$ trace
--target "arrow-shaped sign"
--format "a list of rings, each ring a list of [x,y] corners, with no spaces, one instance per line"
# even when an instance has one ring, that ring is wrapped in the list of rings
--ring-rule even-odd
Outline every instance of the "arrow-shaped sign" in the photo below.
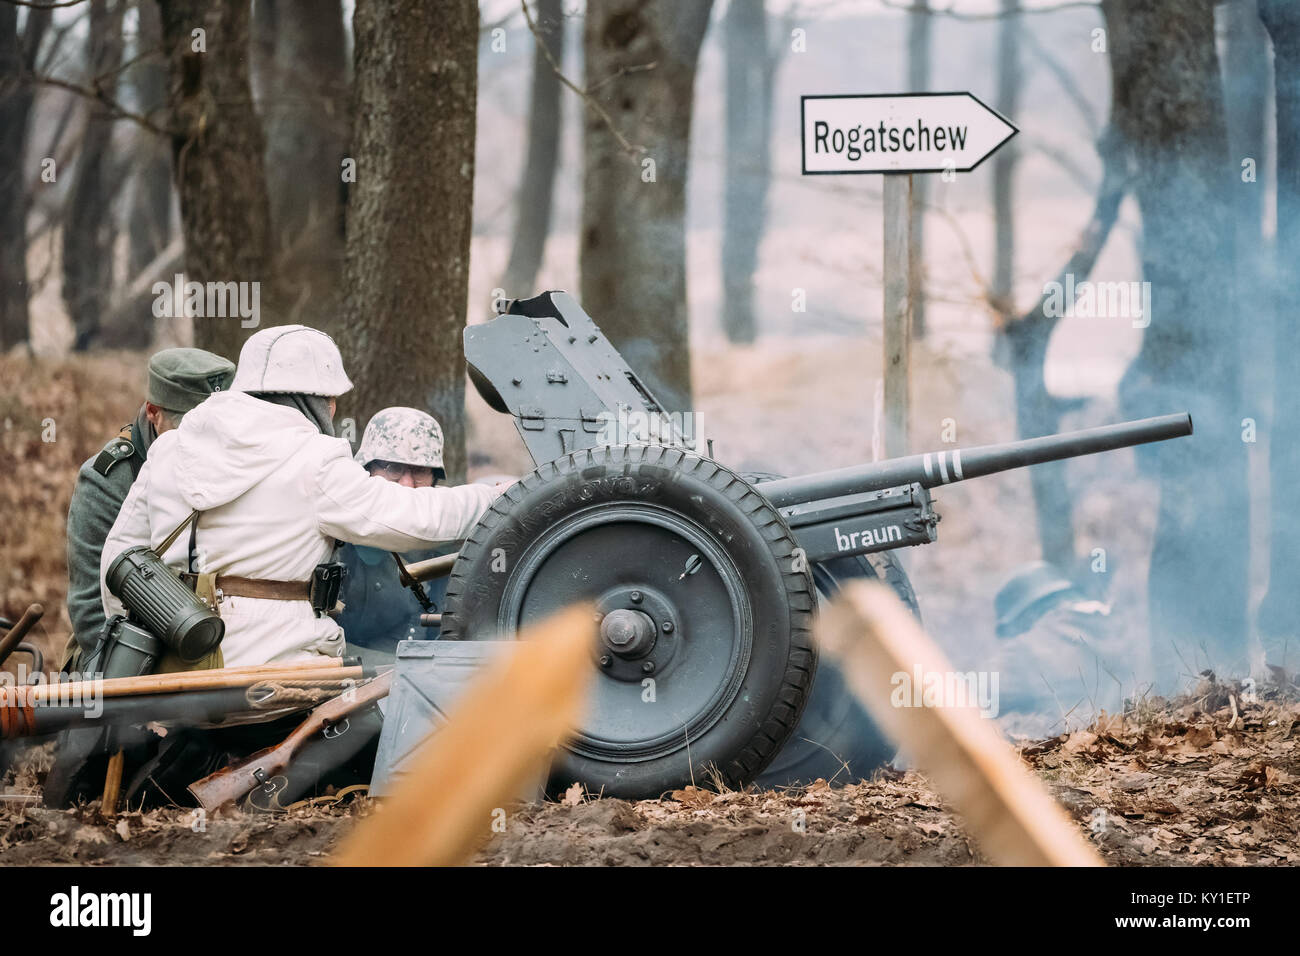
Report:
[[[803,170],[804,175],[970,171],[1018,132],[1017,127],[971,93],[950,93],[811,95],[801,97]]]

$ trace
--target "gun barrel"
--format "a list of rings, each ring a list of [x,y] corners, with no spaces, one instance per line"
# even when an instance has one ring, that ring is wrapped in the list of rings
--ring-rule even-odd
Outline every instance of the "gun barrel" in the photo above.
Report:
[[[910,456],[761,483],[759,489],[777,508],[915,483],[928,488],[1036,464],[1070,458],[1190,435],[1193,429],[1190,413],[1179,413],[1073,432],[963,450],[955,449]]]

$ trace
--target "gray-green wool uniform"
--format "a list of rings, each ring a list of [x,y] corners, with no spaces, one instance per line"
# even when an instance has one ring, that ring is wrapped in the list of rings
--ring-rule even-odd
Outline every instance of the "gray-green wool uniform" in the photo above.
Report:
[[[98,453],[80,467],[67,518],[68,609],[76,642],[82,651],[94,650],[105,622],[100,586],[100,562],[103,546],[133,482],[142,467],[155,434],[142,406],[132,424],[127,426]],[[147,400],[178,419],[213,392],[228,388],[235,366],[224,358],[199,349],[181,348],[159,351],[149,361]]]
[[[142,409],[133,424],[127,426],[96,455],[81,466],[70,504],[67,522],[67,556],[69,579],[67,602],[74,635],[83,652],[93,650],[105,621],[100,585],[100,561],[103,545],[136,476],[143,465],[154,432]]]

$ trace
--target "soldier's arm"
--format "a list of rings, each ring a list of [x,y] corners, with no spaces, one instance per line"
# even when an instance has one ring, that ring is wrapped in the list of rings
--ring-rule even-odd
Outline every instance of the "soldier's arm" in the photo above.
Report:
[[[339,451],[326,457],[317,473],[316,508],[318,526],[324,535],[348,542],[400,552],[464,538],[500,492],[496,489],[481,485],[422,488],[406,488],[378,477],[373,477],[347,453],[345,445],[341,445]]]
[[[126,613],[120,602],[108,591],[105,581],[107,570],[115,558],[130,547],[151,545],[149,518],[147,506],[150,471],[150,463],[146,461],[130,490],[105,541],[99,569],[100,595],[106,616]]]
[[[67,523],[67,558],[69,577],[67,603],[74,634],[83,650],[91,650],[106,620],[100,593],[100,561],[102,550],[130,484],[130,471],[124,463],[105,476],[95,469],[90,461],[80,469],[70,504]]]

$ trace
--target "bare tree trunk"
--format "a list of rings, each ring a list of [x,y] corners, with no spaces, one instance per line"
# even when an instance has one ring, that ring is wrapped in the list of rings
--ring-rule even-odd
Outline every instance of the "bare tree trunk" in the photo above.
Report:
[[[1232,189],[1236,227],[1237,261],[1246,279],[1239,290],[1242,294],[1252,291],[1262,277],[1263,249],[1264,185],[1261,179],[1265,165],[1267,113],[1266,107],[1271,79],[1268,68],[1269,39],[1253,0],[1232,0],[1219,6],[1224,26],[1225,48],[1223,75],[1226,114],[1231,158],[1237,172]],[[1248,159],[1253,161],[1254,182],[1244,181],[1242,163]]]
[[[337,333],[338,286],[344,255],[342,161],[346,153],[351,124],[346,53],[346,35],[341,0],[257,0],[271,22],[270,36],[258,38],[270,47],[270,62],[263,64],[259,102],[266,132],[266,162],[277,276],[284,295],[294,304],[288,319],[298,322],[306,317],[330,333]]]
[[[1018,435],[1032,437],[1059,431],[1062,413],[1073,406],[1048,394],[1044,378],[1044,364],[1049,342],[1059,314],[1048,310],[1049,296],[1044,294],[1031,310],[1006,325],[1004,330],[1013,372]],[[1096,196],[1093,213],[1067,262],[1054,279],[1058,287],[1066,285],[1068,275],[1079,281],[1086,279],[1105,245],[1117,219],[1128,178],[1126,158],[1118,154],[1116,136],[1107,132],[1098,144],[1103,162],[1103,179]],[[1050,463],[1032,468],[1029,472],[1043,557],[1068,571],[1074,552],[1071,515],[1072,505],[1061,463]]]
[[[441,423],[446,437],[445,466],[451,481],[463,479],[465,471],[464,361],[461,340],[466,318],[473,193],[477,77],[478,9],[474,0],[450,0],[435,6],[416,0],[358,0],[354,16],[354,149],[357,173],[348,204],[345,321],[340,331],[340,346],[356,389],[342,400],[340,416],[355,418],[358,436],[371,415],[389,405],[412,405],[428,409]]]
[[[170,158],[166,143],[148,131],[139,131],[136,152],[135,198],[129,218],[129,275],[134,278],[167,246],[172,234],[172,190]],[[139,111],[147,115],[155,115],[167,104],[167,67],[160,15],[156,1],[143,0],[137,4],[139,28],[136,54],[145,57],[127,73],[134,88]]]
[[[6,197],[0,204],[0,352],[28,341],[29,331],[26,224],[30,203],[28,181],[31,174],[25,163],[28,142],[33,89],[23,76],[32,70],[40,44],[51,18],[49,10],[28,10],[21,37],[17,25],[17,8],[9,4],[0,4],[0,141],[5,145],[0,151],[0,196]]]
[[[1140,353],[1127,371],[1119,393],[1128,417],[1187,408],[1198,426],[1195,438],[1143,447],[1137,457],[1160,481],[1160,502],[1149,580],[1149,610],[1157,681],[1166,686],[1187,668],[1210,666],[1241,674],[1245,662],[1248,538],[1245,447],[1241,437],[1240,366],[1235,318],[1233,224],[1229,194],[1223,184],[1230,174],[1221,79],[1216,56],[1212,0],[1105,0],[1103,7],[1111,50],[1116,94],[1114,123],[1134,161],[1134,185],[1143,220],[1142,265],[1150,290],[1151,310]]]
[[[580,251],[582,303],[670,411],[686,411],[692,396],[687,306],[685,205],[694,81],[701,41],[707,26],[713,0],[589,0],[584,32],[587,87],[628,143],[645,147],[646,153],[630,158],[603,117],[590,109],[584,119],[584,189]]]
[[[100,340],[102,317],[108,308],[113,282],[112,267],[115,230],[110,210],[115,189],[111,179],[112,160],[110,152],[114,122],[105,106],[92,104],[76,165],[63,234],[62,261],[63,274],[62,293],[75,330],[74,350],[83,350]],[[86,45],[87,83],[100,86],[113,99],[122,52],[123,0],[91,0]]]
[[[146,130],[135,130],[132,153],[128,161],[118,165],[135,170],[126,225],[128,236],[128,282],[137,280],[171,242],[173,232],[172,215],[173,194],[169,145],[166,139]],[[153,0],[137,2],[138,30],[133,58],[139,58],[125,74],[126,81],[133,87],[137,110],[148,116],[158,117],[167,104],[167,69],[159,9]],[[100,344],[109,347],[142,348],[150,344],[153,293],[147,292],[129,306],[105,313]],[[159,273],[145,278],[170,281],[172,276]]]
[[[1054,321],[1017,322],[1014,299],[1015,227],[1014,178],[1019,156],[1017,145],[1013,140],[993,156],[993,199],[995,223],[995,246],[992,293],[993,303],[1009,341],[1018,434],[1022,437],[1033,437],[1059,432],[1063,406],[1046,391],[1044,365]],[[1066,462],[1054,462],[1029,470],[1042,558],[1068,571],[1075,557],[1071,498],[1068,491]],[[1002,0],[998,53],[997,109],[1005,116],[1016,116],[1022,84],[1020,0]]]
[[[926,335],[926,304],[924,290],[924,232],[925,212],[929,195],[929,175],[918,175],[913,178],[911,198],[911,224],[909,259],[909,292],[912,308],[912,334],[916,340]],[[927,0],[915,0],[908,18],[908,92],[924,92],[929,90],[930,82],[931,41],[933,16]]]
[[[995,306],[1005,324],[1014,314],[1014,282],[1015,226],[1013,202],[1013,184],[1018,155],[1014,140],[997,151],[993,158],[993,200],[995,223],[995,247],[992,292]],[[998,49],[997,108],[1003,115],[1014,117],[1018,110],[1020,88],[1022,81],[1020,61],[1020,0],[1001,0]]]
[[[270,224],[261,127],[253,106],[249,83],[249,0],[160,0],[164,41],[169,55],[173,135],[173,166],[180,202],[187,279],[199,282],[259,282],[261,304],[260,325],[276,324],[276,290],[270,268]],[[237,316],[195,318],[195,345],[234,359],[254,328]]]
[[[1231,191],[1235,225],[1236,258],[1241,279],[1238,285],[1242,313],[1257,318],[1239,326],[1242,361],[1252,363],[1259,371],[1244,378],[1242,384],[1246,407],[1257,414],[1267,405],[1272,381],[1271,340],[1274,317],[1264,288],[1272,279],[1263,231],[1265,186],[1267,106],[1271,82],[1269,67],[1269,39],[1253,0],[1231,0],[1216,8],[1222,19],[1225,52],[1223,65],[1225,102],[1231,161],[1235,168]],[[1242,163],[1252,164],[1249,176]]]
[[[771,91],[776,62],[769,52],[768,29],[765,0],[730,0],[723,26],[726,61],[726,142],[723,239],[722,243],[723,297],[723,328],[731,343],[752,343],[758,334],[754,305],[754,280],[764,228],[770,171]]]
[[[516,202],[517,209],[514,236],[502,287],[507,298],[530,297],[536,290],[534,286],[543,257],[550,226],[554,184],[558,161],[562,117],[559,80],[550,62],[563,63],[565,32],[562,0],[539,0],[535,15],[538,37],[550,56],[535,44],[533,59],[532,86],[527,149],[522,182]]]
[[[1300,259],[1300,11],[1293,3],[1259,0],[1259,13],[1272,41],[1274,55],[1277,145],[1276,246],[1277,278],[1272,353],[1276,368],[1273,401],[1273,422],[1270,435],[1271,525],[1269,589],[1259,610],[1258,627],[1267,661],[1295,672],[1300,648],[1300,515],[1292,489],[1300,470],[1300,378],[1294,366],[1300,357],[1300,324],[1292,314],[1300,295],[1296,264]]]

